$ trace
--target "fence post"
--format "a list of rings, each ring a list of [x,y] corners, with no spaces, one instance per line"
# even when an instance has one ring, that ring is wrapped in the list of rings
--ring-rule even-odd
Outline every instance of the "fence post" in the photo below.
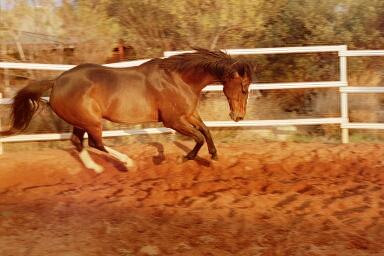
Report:
[[[1,140],[0,141],[0,155],[3,154],[4,150],[3,149],[3,144]],[[2,117],[0,113],[0,132],[2,129]],[[0,99],[2,99],[2,94],[0,91]],[[1,139],[1,135],[0,137]]]
[[[348,124],[349,123],[348,112],[348,94],[345,92],[340,92],[340,102],[341,120],[342,118],[341,125],[341,131],[342,143],[348,143],[349,141],[349,129],[344,126]],[[346,47],[345,45],[343,50],[339,51],[339,58],[340,76],[340,80],[341,82],[345,82],[348,86],[347,62],[347,58],[343,52],[347,51],[347,45]]]
[[[341,98],[341,106],[342,128],[342,143],[348,143],[349,141],[349,129],[342,126],[349,124],[348,113],[348,94],[345,92],[340,92]]]

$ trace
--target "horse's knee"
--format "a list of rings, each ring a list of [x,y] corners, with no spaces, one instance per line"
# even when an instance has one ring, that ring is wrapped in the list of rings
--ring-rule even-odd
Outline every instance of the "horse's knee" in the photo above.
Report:
[[[201,145],[203,145],[205,140],[204,136],[201,134],[197,134],[194,139],[195,139],[196,144]]]

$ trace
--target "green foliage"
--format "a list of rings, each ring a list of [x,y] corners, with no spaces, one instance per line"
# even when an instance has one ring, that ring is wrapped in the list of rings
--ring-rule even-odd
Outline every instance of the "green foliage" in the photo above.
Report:
[[[331,44],[347,44],[351,48],[373,49],[382,48],[384,28],[384,2],[379,0],[366,1],[362,0],[317,1],[309,0],[281,0],[277,1],[259,0],[255,1],[241,0],[123,0],[79,0],[73,1],[65,0],[59,6],[55,0],[25,0],[9,1],[5,0],[1,12],[0,27],[2,31],[7,30],[8,34],[13,31],[27,31],[55,36],[67,43],[79,44],[87,48],[77,53],[79,60],[89,59],[93,61],[101,62],[116,41],[121,37],[135,48],[140,57],[154,57],[166,50],[186,49],[195,46],[210,48],[247,48]],[[297,66],[306,65],[305,61]],[[0,38],[6,36],[1,33]]]
[[[40,56],[34,53],[34,49],[41,54],[41,49],[36,49],[50,45],[65,47],[72,45],[76,46],[76,51],[73,61],[77,63],[82,62],[105,62],[105,59],[110,55],[112,50],[120,36],[121,27],[115,18],[111,17],[107,14],[108,1],[100,1],[96,2],[88,1],[64,1],[62,5],[57,6],[57,1],[53,0],[38,0],[34,1],[24,0],[13,1],[5,4],[8,8],[0,9],[1,13],[0,26],[0,44],[8,48],[17,48],[18,54],[18,58],[24,61],[53,62],[62,62],[62,53],[51,55]],[[30,53],[26,54],[24,49],[27,45]]]
[[[99,1],[95,2],[89,1],[78,1],[74,4],[72,4],[65,2],[58,11],[58,16],[65,22],[63,36],[69,42],[76,46],[75,59],[80,62],[96,62],[103,63],[108,56],[110,56],[112,50],[120,36],[120,26],[115,18],[108,15],[107,11],[108,1]]]
[[[109,8],[110,14],[118,18],[122,26],[124,33],[125,40],[134,46],[141,55],[150,56],[162,55],[162,52],[166,50],[187,49],[193,46],[209,48],[252,47],[256,46],[248,39],[257,34],[257,30],[262,30],[261,1],[230,0],[226,1],[199,0],[173,1],[159,0],[157,1],[113,0]],[[242,42],[248,42],[245,46]]]

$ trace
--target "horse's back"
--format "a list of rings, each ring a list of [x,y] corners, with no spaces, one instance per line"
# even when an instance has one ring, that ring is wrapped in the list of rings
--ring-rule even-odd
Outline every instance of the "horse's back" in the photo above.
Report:
[[[131,123],[154,121],[158,120],[155,100],[150,89],[147,85],[145,74],[135,68],[122,69],[105,67],[97,64],[83,64],[65,72],[57,79],[51,95],[51,105],[55,112],[65,119],[62,115],[70,115],[68,111],[93,111],[99,116],[116,122]]]

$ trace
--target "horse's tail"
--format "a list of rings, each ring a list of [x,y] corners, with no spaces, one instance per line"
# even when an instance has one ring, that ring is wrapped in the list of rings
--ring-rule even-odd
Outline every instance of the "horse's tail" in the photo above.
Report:
[[[13,99],[11,117],[11,128],[8,130],[0,132],[0,135],[6,136],[25,130],[28,126],[33,116],[39,108],[42,101],[41,97],[45,91],[53,87],[54,83],[54,80],[42,80],[40,81],[32,81],[25,87],[18,92]]]

